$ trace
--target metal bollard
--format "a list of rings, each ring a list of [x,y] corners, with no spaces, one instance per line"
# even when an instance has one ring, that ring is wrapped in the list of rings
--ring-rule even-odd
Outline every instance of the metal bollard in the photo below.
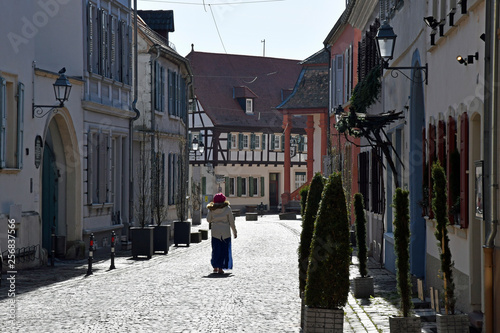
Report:
[[[115,269],[114,258],[115,260],[115,233],[116,232],[112,231],[111,240],[111,261],[110,270]]]
[[[94,243],[94,237],[93,232],[90,236],[89,254],[88,263],[88,268],[86,276],[92,275],[92,263],[93,259]]]
[[[56,238],[55,232],[55,228],[53,225],[51,228],[51,264],[52,268],[54,266],[55,256]]]

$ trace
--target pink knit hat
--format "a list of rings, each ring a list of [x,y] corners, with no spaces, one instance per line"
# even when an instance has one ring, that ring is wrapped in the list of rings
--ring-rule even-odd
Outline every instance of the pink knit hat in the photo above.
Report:
[[[216,203],[224,203],[226,201],[226,197],[221,193],[216,194],[213,198],[213,202]]]

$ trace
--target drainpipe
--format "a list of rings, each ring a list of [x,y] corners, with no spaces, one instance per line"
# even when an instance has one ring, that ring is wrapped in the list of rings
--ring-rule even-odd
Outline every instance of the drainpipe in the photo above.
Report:
[[[155,93],[151,94],[151,138],[151,167],[155,166],[154,173],[157,169],[156,167],[155,144],[156,129],[155,116],[155,104],[154,104],[156,93],[157,88],[155,84],[157,79],[156,74],[156,64],[155,64],[157,60],[160,56],[160,45],[154,44],[153,46],[156,50],[156,54],[155,58],[151,60],[151,76],[152,80],[151,85],[151,91]],[[151,206],[151,224],[154,225],[154,212],[155,206],[153,203]],[[153,180],[152,176],[150,180]]]
[[[498,24],[498,5],[496,1],[486,1],[486,7],[485,34],[487,38],[485,45],[485,99],[484,122],[484,151],[485,197],[485,228],[488,229],[488,223],[490,223],[489,234],[483,248],[484,260],[484,313],[485,333],[493,333],[494,323],[494,272],[493,255],[495,244],[495,238],[497,233],[498,215],[497,203],[498,199],[498,181],[497,172],[498,162],[496,153],[498,148],[497,139],[497,118],[495,112],[497,104],[496,97],[497,91],[495,83],[498,81],[496,50],[498,46],[496,35]]]
[[[132,118],[130,118],[129,125],[129,227],[133,221],[134,193],[134,186],[133,163],[133,125],[134,121],[140,117],[140,111],[136,108],[138,96],[138,80],[137,53],[138,55],[137,46],[137,29],[138,31],[137,22],[137,0],[134,0],[134,66],[134,81],[133,85],[134,89],[134,99],[132,103],[132,108],[136,115]]]

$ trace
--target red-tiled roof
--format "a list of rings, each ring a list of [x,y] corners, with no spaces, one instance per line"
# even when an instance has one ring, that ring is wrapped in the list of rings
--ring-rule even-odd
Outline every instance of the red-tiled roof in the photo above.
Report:
[[[302,67],[297,60],[280,59],[265,57],[208,53],[191,51],[186,57],[190,62],[194,77],[194,84],[195,94],[205,111],[216,126],[221,127],[263,131],[268,132],[282,132],[282,115],[275,108],[282,103],[283,90],[288,90],[294,87]],[[254,95],[254,115],[247,115],[234,94],[237,87],[243,87],[245,92],[245,97],[252,97],[246,95],[251,91]],[[238,93],[243,92],[238,88]]]

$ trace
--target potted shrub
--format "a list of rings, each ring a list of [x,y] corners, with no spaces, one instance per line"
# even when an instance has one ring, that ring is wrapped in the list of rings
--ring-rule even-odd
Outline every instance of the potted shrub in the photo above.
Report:
[[[347,302],[349,290],[349,272],[351,249],[349,242],[349,225],[345,197],[340,173],[333,173],[328,179],[322,193],[322,197],[316,219],[311,245],[305,292],[305,305],[304,332],[313,332],[321,328],[329,328],[333,332],[343,332],[343,319],[344,313],[343,308]]]
[[[436,227],[435,236],[438,242],[438,247],[440,252],[441,268],[441,276],[443,280],[444,288],[444,295],[445,315],[436,314],[437,332],[450,332],[450,328],[458,328],[452,332],[468,332],[468,317],[466,314],[460,315],[455,315],[455,305],[456,299],[454,294],[453,269],[454,264],[451,257],[447,227],[449,223],[448,216],[448,212],[446,182],[446,176],[443,168],[438,161],[432,167],[433,191],[432,207],[436,218]]]
[[[191,221],[187,221],[187,211],[188,201],[186,189],[187,179],[187,169],[186,142],[182,140],[179,144],[180,157],[178,161],[179,165],[178,171],[179,169],[178,177],[179,181],[175,197],[176,201],[175,205],[177,213],[178,220],[174,222],[174,241],[175,245],[184,244],[189,247],[191,240]]]
[[[137,258],[139,256],[145,256],[149,259],[151,258],[154,252],[153,232],[154,228],[148,226],[152,207],[151,202],[151,184],[149,180],[150,175],[148,171],[150,170],[148,163],[150,155],[146,147],[146,139],[144,134],[140,143],[140,149],[139,162],[137,172],[137,177],[139,186],[136,198],[136,202],[135,217],[139,223],[139,227],[130,227],[130,235],[132,242],[132,254],[133,258]]]
[[[324,185],[324,178],[320,173],[316,173],[311,181],[311,185],[307,186],[308,192],[301,192],[302,218],[302,231],[300,237],[300,242],[298,250],[299,276],[299,284],[300,296],[302,300],[301,327],[303,323],[304,298],[303,295],[306,285],[307,271],[309,260],[311,242],[314,229],[314,225]]]
[[[402,317],[389,317],[390,328],[390,332],[400,332],[419,333],[421,329],[420,317],[410,317],[411,307],[412,306],[411,299],[412,288],[411,283],[409,257],[410,223],[409,208],[409,192],[397,187],[393,201],[393,206],[395,210],[394,229],[394,248],[396,256],[396,266],[397,290],[400,297],[400,307]]]
[[[373,277],[368,276],[367,263],[366,229],[366,220],[363,201],[363,197],[361,193],[356,193],[354,196],[355,222],[356,234],[356,241],[358,248],[359,271],[360,277],[354,277],[353,283],[354,297],[359,298],[367,298],[374,295]]]

